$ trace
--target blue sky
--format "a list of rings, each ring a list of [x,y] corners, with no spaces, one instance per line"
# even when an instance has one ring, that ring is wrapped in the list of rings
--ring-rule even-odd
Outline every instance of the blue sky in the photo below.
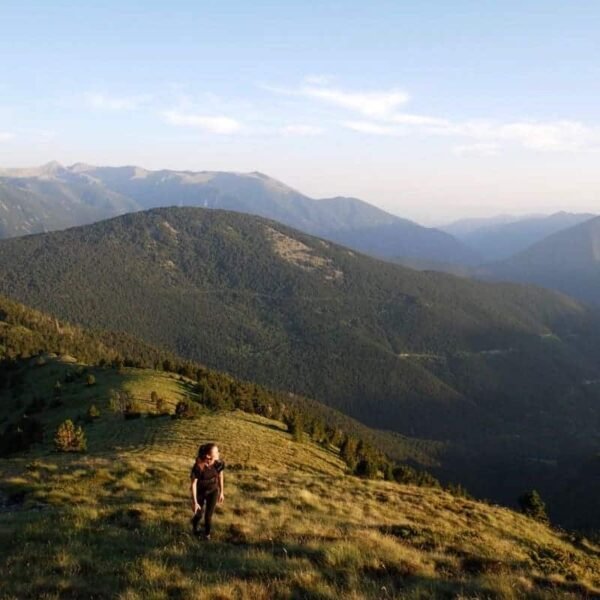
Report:
[[[291,1],[151,1],[41,2],[2,0],[0,7],[0,166],[27,166],[50,161],[206,170],[263,171],[313,196],[353,195],[423,223],[437,223],[464,216],[597,209],[600,186],[598,163],[600,144],[600,2],[426,1],[317,2]]]

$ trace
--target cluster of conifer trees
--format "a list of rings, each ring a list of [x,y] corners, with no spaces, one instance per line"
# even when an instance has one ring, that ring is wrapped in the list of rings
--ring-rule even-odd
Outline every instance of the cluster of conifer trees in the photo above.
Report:
[[[5,385],[17,390],[23,379],[26,369],[44,360],[43,355],[49,353],[76,355],[79,360],[102,367],[119,369],[123,367],[151,368],[177,374],[196,381],[195,389],[203,405],[214,410],[240,410],[282,421],[296,440],[301,441],[306,435],[318,443],[339,449],[340,455],[352,473],[364,477],[383,476],[387,479],[422,485],[440,485],[429,473],[395,463],[380,450],[353,432],[327,423],[300,396],[271,390],[251,382],[246,382],[178,357],[126,335],[86,330],[60,323],[55,319],[4,298],[0,298],[0,320],[7,324],[0,332],[0,377]],[[0,455],[23,450],[43,438],[43,426],[34,415],[45,407],[45,399],[37,399],[43,406],[26,410],[18,420],[8,424],[0,435]],[[178,409],[176,416],[186,416],[193,412],[193,407],[183,406]],[[124,415],[139,417],[140,411],[126,403],[129,409],[123,411]],[[60,396],[60,390],[54,389],[52,403]],[[87,385],[94,385],[93,375],[87,375]],[[68,383],[76,374],[70,374]],[[118,403],[123,399],[112,399]]]

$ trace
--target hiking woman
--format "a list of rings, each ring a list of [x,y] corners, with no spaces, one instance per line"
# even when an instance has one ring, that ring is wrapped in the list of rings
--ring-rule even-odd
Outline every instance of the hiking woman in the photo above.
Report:
[[[199,535],[198,526],[204,514],[204,539],[210,539],[213,513],[217,504],[224,502],[224,493],[223,478],[224,462],[220,459],[218,446],[214,443],[208,443],[200,446],[196,460],[191,470],[191,481],[192,509],[194,514],[192,518],[193,531],[195,535]]]

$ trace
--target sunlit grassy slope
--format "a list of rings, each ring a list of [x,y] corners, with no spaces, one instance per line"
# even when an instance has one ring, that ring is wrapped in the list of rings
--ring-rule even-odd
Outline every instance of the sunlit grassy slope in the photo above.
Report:
[[[98,383],[88,387],[82,378],[63,387],[63,406],[45,409],[39,416],[51,432],[65,417],[75,418],[94,402],[102,414],[94,424],[84,426],[88,439],[88,453],[80,455],[56,454],[50,440],[28,453],[0,461],[0,598],[250,598],[254,600],[276,598],[515,598],[599,597],[600,593],[600,550],[585,540],[576,541],[509,510],[459,498],[442,491],[348,476],[336,449],[293,441],[281,423],[244,412],[202,413],[194,420],[175,420],[165,416],[126,420],[108,409],[110,390],[128,390],[151,411],[150,392],[155,391],[166,400],[172,412],[177,400],[192,393],[187,381],[176,376],[152,371],[92,369]],[[216,510],[213,540],[204,542],[190,536],[189,469],[198,444],[208,440],[217,440],[227,464],[225,503]],[[38,368],[32,384],[45,392],[70,364],[53,360]],[[5,401],[0,410],[0,418],[16,409]]]

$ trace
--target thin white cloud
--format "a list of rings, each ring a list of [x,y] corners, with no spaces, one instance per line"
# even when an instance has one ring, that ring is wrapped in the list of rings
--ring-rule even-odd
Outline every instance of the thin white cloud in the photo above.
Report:
[[[346,128],[357,132],[383,136],[397,136],[402,134],[401,130],[396,126],[377,123],[364,121],[349,121],[342,123],[342,126]]]
[[[308,136],[316,136],[324,134],[324,129],[320,127],[311,125],[297,124],[291,124],[286,126],[282,127],[280,131],[285,135]]]
[[[432,133],[468,138],[484,143],[505,144],[516,144],[529,149],[544,151],[573,151],[593,148],[600,144],[600,128],[595,128],[576,121],[563,120],[553,121],[519,121],[503,123],[485,120],[475,120],[459,123],[452,123],[447,126],[432,130]]]
[[[304,79],[304,83],[298,88],[263,87],[273,93],[300,96],[338,107],[367,119],[343,121],[341,126],[359,133],[381,136],[404,136],[411,133],[420,135],[452,137],[465,142],[454,146],[453,152],[464,155],[498,152],[502,148],[514,145],[537,151],[573,151],[593,149],[600,149],[600,127],[593,127],[579,121],[565,119],[552,121],[520,120],[501,122],[488,119],[477,119],[455,120],[428,115],[407,113],[399,110],[410,100],[408,94],[396,88],[380,91],[346,90],[328,85],[328,79],[311,76]]]
[[[14,134],[9,132],[4,132],[0,131],[0,142],[7,142],[13,139],[14,139]]]
[[[165,120],[170,124],[178,126],[183,126],[197,128],[213,133],[223,135],[229,135],[239,132],[242,128],[241,123],[232,118],[224,116],[209,116],[191,113],[184,113],[177,110],[171,110],[164,113]]]
[[[307,75],[303,80],[305,84],[310,85],[325,85],[329,84],[331,79],[330,76],[321,74],[319,75],[313,74],[311,75]]]
[[[591,127],[577,121],[521,121],[502,123],[484,120],[453,122],[433,118],[413,121],[395,116],[384,122],[347,122],[342,125],[348,128],[363,133],[386,136],[395,135],[405,135],[410,132],[422,135],[452,137],[471,141],[474,143],[456,146],[454,152],[469,154],[471,149],[483,151],[492,147],[496,153],[501,146],[516,145],[539,151],[561,151],[566,152],[596,148],[600,148],[600,128]],[[400,130],[389,123],[403,123],[406,127]]]
[[[151,100],[151,96],[147,95],[127,96],[115,96],[102,93],[92,92],[88,92],[84,94],[84,100],[89,107],[96,110],[113,111],[129,111],[136,110],[144,106]]]
[[[445,119],[430,116],[402,113],[397,113],[390,116],[389,120],[394,123],[406,125],[419,126],[443,127],[447,127],[451,125],[449,121]]]
[[[304,96],[317,99],[327,103],[357,112],[367,117],[376,118],[387,118],[400,106],[406,103],[410,97],[404,92],[396,89],[385,91],[348,91],[320,86],[303,86],[299,93]]]
[[[573,151],[600,144],[600,129],[594,129],[579,122],[571,121],[556,121],[554,122],[518,122],[506,124],[500,127],[498,132],[500,138],[519,142],[525,146],[532,149],[552,151],[559,150]]]
[[[381,90],[376,91],[370,90],[350,91],[331,87],[326,84],[330,80],[324,76],[309,76],[305,78],[302,86],[293,88],[261,84],[260,88],[279,95],[294,96],[315,99],[330,105],[357,112],[366,117],[378,119],[388,117],[409,100],[409,95],[399,89]]]
[[[529,149],[541,151],[561,151],[565,152],[589,149],[600,148],[600,128],[591,127],[576,121],[521,121],[502,123],[481,120],[454,122],[433,118],[408,119],[404,117],[394,116],[384,122],[347,122],[342,124],[347,128],[363,133],[386,136],[395,135],[405,135],[410,132],[425,135],[453,137],[468,140],[473,140],[473,144],[460,145],[456,147],[460,149],[475,148],[489,148],[493,145],[496,151],[503,145],[518,145]],[[403,130],[395,127],[389,123],[401,123],[405,125]]]

